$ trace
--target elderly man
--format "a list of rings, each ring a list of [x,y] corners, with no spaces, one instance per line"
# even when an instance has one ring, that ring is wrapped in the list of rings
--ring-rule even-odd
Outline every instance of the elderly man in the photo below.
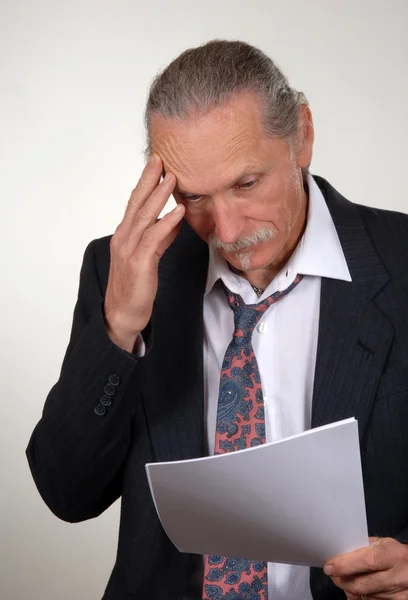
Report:
[[[259,50],[241,42],[214,41],[181,54],[153,81],[146,109],[149,160],[131,196],[122,222],[111,236],[91,241],[85,252],[71,334],[59,380],[50,391],[41,420],[35,428],[27,452],[34,479],[47,505],[60,518],[73,522],[96,517],[121,496],[122,506],[117,559],[104,596],[105,600],[145,599],[166,600],[278,600],[358,598],[408,599],[408,345],[408,216],[353,204],[340,195],[326,180],[309,174],[313,143],[312,115],[304,95],[294,90],[274,63]],[[369,531],[372,536],[368,547],[328,561],[323,570],[214,556],[200,557],[179,553],[166,536],[155,513],[144,470],[146,462],[177,460],[252,447],[350,416],[358,418]],[[172,193],[177,207],[158,221],[158,216]]]

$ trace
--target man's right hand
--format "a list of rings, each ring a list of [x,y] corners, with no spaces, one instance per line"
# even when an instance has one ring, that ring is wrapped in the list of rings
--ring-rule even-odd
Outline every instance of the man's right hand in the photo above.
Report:
[[[159,215],[169,198],[176,184],[175,174],[167,173],[163,181],[159,184],[164,165],[157,154],[150,158],[136,187],[131,194],[123,220],[116,229],[110,243],[111,262],[104,305],[105,318],[108,334],[114,343],[128,352],[132,352],[136,340],[139,334],[146,326],[150,319],[158,286],[158,266],[160,258],[176,237],[185,211],[184,206],[180,204],[158,221]]]

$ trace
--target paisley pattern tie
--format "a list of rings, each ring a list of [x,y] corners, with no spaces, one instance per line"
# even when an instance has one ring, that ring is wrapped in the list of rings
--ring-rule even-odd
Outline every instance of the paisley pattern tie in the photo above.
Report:
[[[226,351],[222,366],[219,393],[215,441],[215,455],[256,446],[265,443],[265,425],[263,395],[258,366],[251,341],[253,330],[266,310],[293,290],[304,276],[298,274],[292,284],[285,291],[278,291],[257,304],[246,305],[240,296],[231,292],[223,285],[229,305],[234,313],[235,328],[232,339]],[[267,600],[268,595],[267,570],[267,562],[238,559],[209,555],[205,557],[203,592],[203,600]]]

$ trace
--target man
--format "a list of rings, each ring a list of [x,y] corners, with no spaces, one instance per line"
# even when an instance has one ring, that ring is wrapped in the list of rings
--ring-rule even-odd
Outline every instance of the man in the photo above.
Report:
[[[408,599],[408,390],[408,216],[351,204],[323,179],[309,175],[313,143],[312,116],[305,97],[293,89],[273,62],[257,49],[240,42],[215,41],[183,53],[153,82],[146,109],[149,161],[129,201],[125,217],[112,236],[92,241],[85,252],[71,335],[59,379],[50,392],[27,451],[32,472],[43,499],[58,517],[74,522],[97,516],[121,496],[122,504],[118,556],[103,599],[132,598],[166,600],[206,599],[227,600],[374,598]],[[323,570],[218,557],[196,557],[179,553],[163,532],[151,499],[143,465],[148,462],[184,459],[246,448],[351,416],[358,418],[369,531],[371,546],[328,561]],[[156,220],[172,193],[178,205],[161,220]]]

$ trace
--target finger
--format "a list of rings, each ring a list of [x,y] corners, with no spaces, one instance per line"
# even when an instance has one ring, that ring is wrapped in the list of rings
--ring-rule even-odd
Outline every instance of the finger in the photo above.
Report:
[[[160,184],[156,188],[145,203],[135,215],[129,234],[129,248],[135,250],[142,236],[148,228],[152,226],[158,222],[158,218],[161,212],[164,208],[171,195],[176,183],[176,178],[172,173],[168,173]]]
[[[124,227],[122,228],[130,228],[133,221],[134,216],[159,184],[163,168],[163,164],[159,155],[157,153],[150,156],[148,161],[136,186],[133,190],[129,199],[122,223]]]
[[[324,566],[324,571],[326,575],[340,577],[349,576],[377,571],[381,571],[389,569],[393,566],[393,558],[389,548],[383,544],[369,546],[344,555],[339,556],[327,562]]]
[[[180,230],[181,226],[181,220],[172,230],[159,244],[156,251],[156,255],[158,258],[162,258],[161,257],[167,249],[173,242],[177,236]]]
[[[164,252],[174,240],[176,236],[183,217],[185,213],[185,206],[179,203],[175,208],[156,223],[147,229],[144,233],[139,244],[136,252],[138,261],[150,262],[152,259],[157,263]]]
[[[390,571],[382,571],[378,572],[352,577],[333,577],[332,579],[336,586],[341,588],[348,594],[358,596],[365,595],[369,597],[382,594],[387,595],[395,592],[401,589],[394,581]]]

